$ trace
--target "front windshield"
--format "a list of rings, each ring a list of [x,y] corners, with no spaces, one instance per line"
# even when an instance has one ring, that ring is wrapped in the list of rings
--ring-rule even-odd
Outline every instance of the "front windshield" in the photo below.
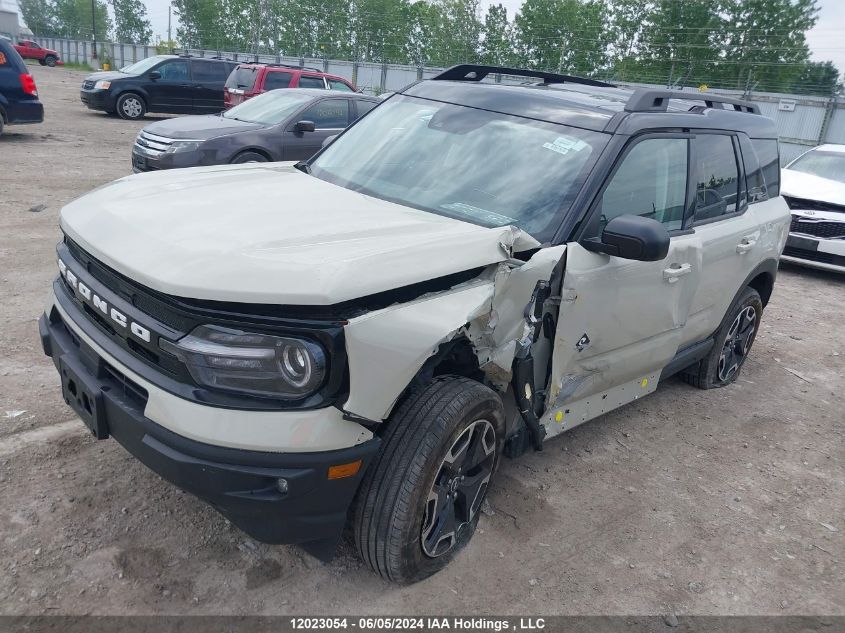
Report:
[[[139,61],[130,65],[125,66],[118,70],[122,73],[134,75],[139,75],[144,73],[158,63],[169,57],[163,56],[154,56]]]
[[[413,97],[397,96],[385,101],[333,143],[310,165],[312,174],[335,184],[379,198],[488,227],[516,225],[542,242],[549,240],[608,138],[603,134],[566,126]]]
[[[840,152],[817,150],[813,150],[800,157],[788,167],[791,170],[802,172],[844,183],[845,183],[845,152]]]
[[[252,98],[230,109],[222,115],[227,118],[267,125],[275,125],[281,123],[297,110],[313,99],[313,95],[309,95],[297,92],[293,89],[281,89],[267,92]]]

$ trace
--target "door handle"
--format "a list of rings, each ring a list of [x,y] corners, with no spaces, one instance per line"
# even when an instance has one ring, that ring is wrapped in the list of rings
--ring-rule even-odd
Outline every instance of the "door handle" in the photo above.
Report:
[[[670,267],[663,270],[663,278],[671,284],[677,282],[682,277],[691,273],[691,266],[688,262],[683,264],[672,264]]]
[[[753,236],[747,236],[742,238],[742,240],[737,246],[735,251],[739,254],[743,254],[749,251],[753,248],[757,241]]]

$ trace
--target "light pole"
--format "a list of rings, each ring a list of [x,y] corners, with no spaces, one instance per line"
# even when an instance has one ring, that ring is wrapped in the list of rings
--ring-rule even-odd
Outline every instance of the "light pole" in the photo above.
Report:
[[[96,30],[96,18],[95,14],[96,0],[91,0],[92,12],[92,59],[97,60]]]

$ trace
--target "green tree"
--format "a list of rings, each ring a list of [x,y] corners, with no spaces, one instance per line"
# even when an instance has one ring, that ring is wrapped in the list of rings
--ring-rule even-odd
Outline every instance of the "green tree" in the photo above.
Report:
[[[680,2],[673,0],[657,0],[641,33],[641,43],[638,49],[636,63],[632,64],[633,80],[684,85],[712,84],[717,62],[722,56],[720,39],[725,25],[722,16],[723,9],[722,0],[687,0]]]
[[[724,36],[720,43],[724,58],[718,65],[717,77],[722,85],[739,89],[756,84],[759,90],[778,91],[785,90],[800,74],[809,60],[809,49],[804,35],[817,21],[818,8],[815,0],[723,0],[725,17]]]
[[[824,62],[809,62],[803,65],[787,91],[801,94],[824,94],[831,95],[842,94],[843,88],[840,72],[832,61]]]
[[[141,0],[111,0],[114,17],[114,37],[117,42],[139,44],[148,44],[152,38],[152,30],[145,6]]]
[[[481,60],[487,64],[503,66],[509,65],[513,62],[514,50],[512,27],[508,19],[507,10],[501,3],[489,7],[485,16],[483,31],[483,39],[481,43]]]
[[[46,36],[51,36],[56,34],[55,14],[55,8],[51,0],[19,0],[19,4],[23,20],[26,25],[35,35]]]
[[[586,75],[593,75],[606,69],[609,62],[608,49],[611,37],[606,26],[608,14],[607,5],[601,0],[526,0],[515,20],[515,30],[518,41],[521,63],[537,68]]]
[[[611,0],[608,4],[610,29],[613,34],[613,39],[611,45],[611,52],[615,69],[615,76],[622,80],[629,79],[629,65],[636,71],[638,60],[638,53],[641,47],[647,25],[653,21],[653,14],[655,10],[655,3],[651,0]]]
[[[55,0],[54,8],[55,22],[55,35],[62,38],[89,40],[93,38],[92,25],[92,0]],[[94,0],[95,31],[98,42],[109,39],[112,25],[105,0]]]

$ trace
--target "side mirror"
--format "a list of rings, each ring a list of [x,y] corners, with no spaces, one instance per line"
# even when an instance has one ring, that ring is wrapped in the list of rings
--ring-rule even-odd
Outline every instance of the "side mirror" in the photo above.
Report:
[[[627,214],[615,217],[608,222],[603,231],[600,239],[591,239],[582,241],[581,245],[590,251],[603,253],[627,259],[641,261],[658,261],[664,259],[668,253],[670,241],[670,237],[663,224],[653,219],[634,215]]]
[[[149,79],[155,81],[161,79],[162,74],[158,71],[151,71],[149,74]]]
[[[293,128],[295,132],[314,132],[316,128],[314,121],[302,120],[296,123]]]
[[[320,148],[324,148],[327,146],[336,139],[338,135],[333,135],[326,137],[323,141]]]

